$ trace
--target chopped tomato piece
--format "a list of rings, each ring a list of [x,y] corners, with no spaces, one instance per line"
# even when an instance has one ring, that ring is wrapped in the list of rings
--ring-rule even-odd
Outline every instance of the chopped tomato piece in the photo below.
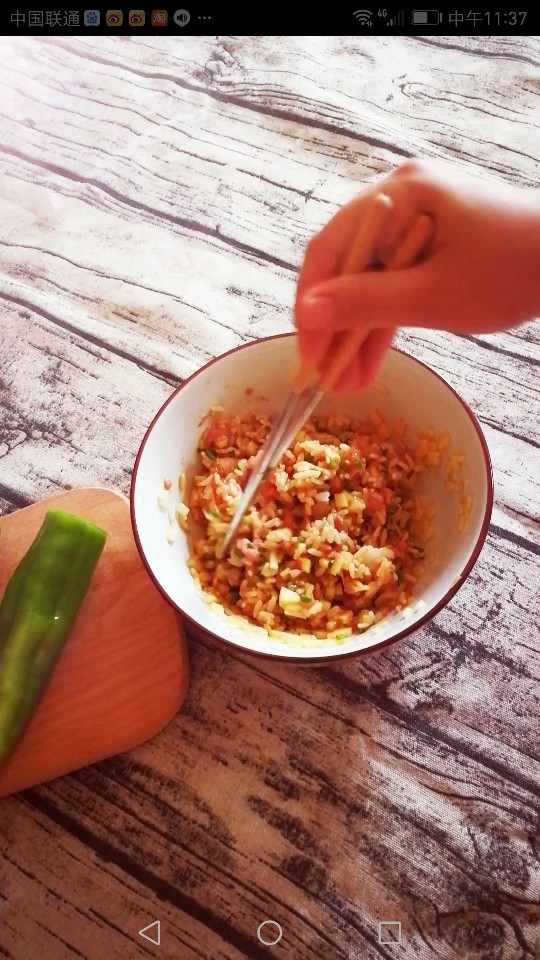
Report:
[[[263,482],[258,492],[257,498],[262,506],[264,506],[276,498],[276,488],[272,477]]]
[[[392,540],[392,548],[394,552],[395,557],[404,557],[408,550],[409,544],[408,538],[405,535],[395,540]]]
[[[284,508],[282,515],[282,526],[287,528],[292,529],[297,526],[294,516],[293,510],[289,508]]]
[[[332,505],[328,502],[316,502],[312,508],[312,517],[315,519],[322,519],[327,516],[332,509]]]
[[[340,493],[343,489],[343,478],[337,475],[329,479],[329,487],[332,494]]]
[[[219,457],[215,463],[215,470],[221,478],[225,479],[228,475],[232,473],[239,463],[234,457]]]
[[[380,511],[384,506],[384,501],[383,497],[379,494],[372,491],[366,491],[365,498],[366,508],[368,512],[373,513]]]
[[[200,448],[209,448],[215,440],[222,437],[228,438],[231,432],[231,421],[219,421],[209,425],[203,434],[200,444]]]

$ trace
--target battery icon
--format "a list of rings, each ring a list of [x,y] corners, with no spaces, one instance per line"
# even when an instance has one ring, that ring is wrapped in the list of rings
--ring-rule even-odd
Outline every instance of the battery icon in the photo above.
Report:
[[[412,25],[436,25],[442,20],[442,16],[437,10],[413,10],[411,16]]]

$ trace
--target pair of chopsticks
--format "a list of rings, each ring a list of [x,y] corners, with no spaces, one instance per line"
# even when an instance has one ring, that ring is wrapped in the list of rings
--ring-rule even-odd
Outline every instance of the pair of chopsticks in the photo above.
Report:
[[[321,375],[308,364],[302,362],[294,375],[292,392],[280,416],[276,418],[245,488],[239,500],[223,542],[223,554],[227,550],[237,531],[244,515],[266,475],[279,461],[326,392],[331,390],[358,352],[367,336],[367,331],[361,329],[350,332],[334,350],[327,368]],[[376,195],[366,214],[362,227],[341,269],[341,275],[363,272],[371,267],[378,248],[393,205],[389,197],[383,193]],[[386,265],[386,270],[399,270],[413,265],[428,245],[433,233],[433,222],[430,216],[422,213],[413,223],[395,252]]]

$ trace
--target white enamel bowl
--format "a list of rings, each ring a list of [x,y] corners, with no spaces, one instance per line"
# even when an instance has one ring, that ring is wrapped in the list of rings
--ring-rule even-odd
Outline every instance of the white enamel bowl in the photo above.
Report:
[[[166,599],[196,626],[236,648],[263,656],[309,663],[336,661],[355,655],[366,655],[399,641],[434,617],[451,599],[468,576],[482,548],[487,533],[493,502],[493,481],[488,449],[478,422],[467,405],[441,377],[415,358],[394,349],[389,351],[377,381],[363,394],[328,395],[320,409],[324,411],[344,411],[356,417],[375,405],[386,419],[404,418],[411,429],[432,427],[437,434],[449,430],[452,442],[446,454],[463,453],[466,459],[462,470],[466,493],[472,497],[472,507],[463,531],[458,530],[459,497],[445,490],[444,467],[423,473],[419,489],[435,504],[437,510],[435,556],[415,590],[415,602],[406,611],[396,614],[362,634],[354,635],[345,643],[321,648],[294,646],[267,639],[247,623],[245,630],[232,625],[227,617],[210,609],[198,592],[187,566],[189,544],[183,531],[171,545],[167,540],[168,518],[157,502],[165,477],[172,481],[171,497],[173,508],[180,503],[177,480],[181,472],[193,476],[201,421],[211,406],[221,404],[231,413],[253,410],[274,413],[283,403],[297,359],[295,336],[289,334],[260,340],[219,357],[195,373],[176,390],[157,413],[144,436],[134,467],[131,494],[131,517],[136,542],[146,569]]]

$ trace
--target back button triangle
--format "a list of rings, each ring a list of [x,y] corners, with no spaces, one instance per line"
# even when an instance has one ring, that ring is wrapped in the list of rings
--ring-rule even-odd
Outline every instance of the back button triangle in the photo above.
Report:
[[[160,921],[158,920],[151,923],[142,929],[138,932],[140,936],[156,945],[160,945]],[[153,930],[155,935],[156,936],[150,936],[148,932]],[[157,939],[154,937],[157,936]]]

